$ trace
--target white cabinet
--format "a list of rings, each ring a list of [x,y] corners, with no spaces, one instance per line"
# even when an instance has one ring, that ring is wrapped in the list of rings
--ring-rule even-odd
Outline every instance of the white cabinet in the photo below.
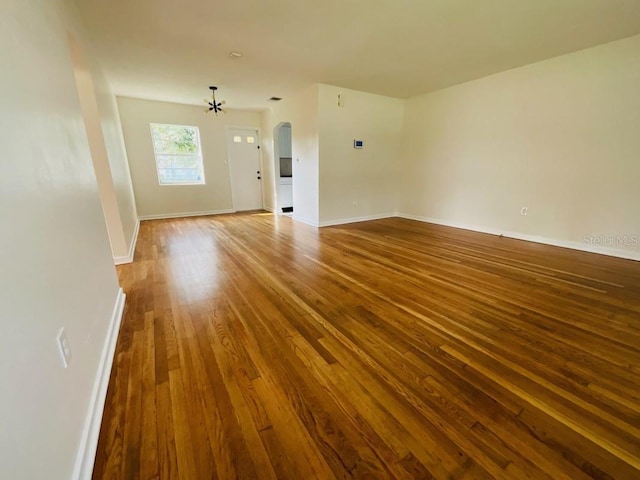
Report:
[[[292,151],[291,144],[292,140],[291,135],[291,127],[287,126],[282,126],[279,130],[279,156],[282,158],[292,158]]]
[[[287,208],[293,206],[292,187],[292,178],[280,178],[280,208]]]

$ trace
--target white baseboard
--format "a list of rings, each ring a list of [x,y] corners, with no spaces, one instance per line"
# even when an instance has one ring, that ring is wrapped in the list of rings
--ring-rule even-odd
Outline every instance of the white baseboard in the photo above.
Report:
[[[90,401],[88,413],[85,422],[75,464],[72,479],[77,480],[90,480],[92,476],[102,418],[118,335],[123,315],[126,297],[121,287],[118,293],[102,350]]]
[[[327,220],[319,222],[319,227],[323,227],[330,226],[347,224],[359,222],[375,220],[394,217],[397,215],[394,213],[387,213],[385,214],[380,214],[364,216],[356,217],[345,218],[332,220]]]
[[[129,249],[128,255],[120,257],[114,257],[114,261],[115,265],[119,265],[123,264],[132,263],[134,259],[135,248],[137,241],[139,231],[140,223],[140,219],[137,219],[136,222]]]
[[[235,210],[231,209],[225,209],[221,210],[216,210],[206,211],[192,212],[170,213],[165,214],[145,215],[139,216],[139,220],[149,220],[164,219],[177,218],[199,216],[203,216],[223,214],[235,213]]]
[[[292,218],[293,220],[301,222],[314,227],[318,227],[319,225],[317,221],[310,220],[299,216],[296,216],[295,211],[294,212]]]
[[[132,263],[134,259],[135,249],[137,242],[139,231],[140,224],[140,220],[138,219],[137,218],[129,250],[129,258]]]
[[[497,229],[474,225],[463,224],[432,218],[403,213],[397,213],[396,216],[404,218],[429,223],[494,235],[538,243],[593,253],[616,257],[633,260],[640,261],[640,252],[636,252],[605,247],[601,247],[573,241],[555,239],[509,231],[502,231]]]
[[[274,209],[270,207],[264,206],[263,209],[271,213],[274,213]]]

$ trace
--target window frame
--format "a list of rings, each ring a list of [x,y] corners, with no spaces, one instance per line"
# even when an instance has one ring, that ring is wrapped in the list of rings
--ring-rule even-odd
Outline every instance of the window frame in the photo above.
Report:
[[[150,122],[149,128],[154,155],[154,162],[158,184],[160,187],[171,186],[199,186],[206,185],[206,179],[204,169],[204,165],[200,135],[199,127],[192,125],[186,125],[154,122]],[[167,183],[163,183],[160,176],[157,154],[161,155],[192,156],[194,154],[175,154],[157,153],[155,145],[153,127],[155,126],[186,128],[194,129],[196,133],[197,158],[199,163],[201,180],[196,182],[192,181],[177,182]]]

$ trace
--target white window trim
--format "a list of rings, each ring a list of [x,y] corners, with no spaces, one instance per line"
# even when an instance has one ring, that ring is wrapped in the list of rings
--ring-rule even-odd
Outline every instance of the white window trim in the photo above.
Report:
[[[149,124],[151,138],[154,154],[154,164],[159,187],[186,186],[202,186],[206,185],[206,181],[200,136],[199,126],[186,125],[163,123],[155,123],[153,122]],[[163,183],[160,178],[159,173],[156,148],[153,136],[153,125],[164,126],[193,128],[196,132],[198,151],[197,157],[199,161],[202,180],[201,182],[185,182]],[[176,155],[193,156],[189,154],[171,154]],[[167,155],[162,153],[159,155]]]

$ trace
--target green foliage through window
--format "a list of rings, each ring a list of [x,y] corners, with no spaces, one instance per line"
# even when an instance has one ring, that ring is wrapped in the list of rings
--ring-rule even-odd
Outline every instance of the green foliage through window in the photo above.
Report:
[[[204,178],[200,145],[199,132],[197,127],[161,124],[150,124],[158,177],[160,184],[204,184]]]

